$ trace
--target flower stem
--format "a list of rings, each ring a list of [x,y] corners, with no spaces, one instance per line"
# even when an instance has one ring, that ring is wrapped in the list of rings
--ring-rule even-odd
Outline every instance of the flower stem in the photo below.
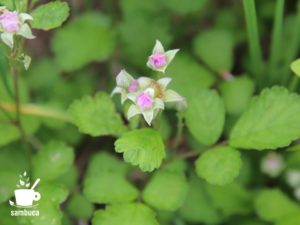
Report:
[[[177,131],[174,145],[174,149],[177,149],[181,141],[182,137],[184,123],[183,122],[183,113],[181,112],[177,112],[176,116],[177,115],[178,122],[177,123]]]
[[[269,72],[270,80],[273,84],[277,76],[276,69],[277,64],[279,61],[281,54],[281,42],[283,23],[284,10],[285,0],[277,0],[276,3],[275,13],[274,18],[274,22],[272,34],[272,40],[270,53],[269,68]]]
[[[258,28],[257,24],[257,20],[255,4],[255,0],[243,0],[245,15],[247,29],[250,52],[250,58],[252,70],[255,77],[260,87],[262,84],[262,77],[260,77],[263,69],[263,60],[262,53],[260,45]]]

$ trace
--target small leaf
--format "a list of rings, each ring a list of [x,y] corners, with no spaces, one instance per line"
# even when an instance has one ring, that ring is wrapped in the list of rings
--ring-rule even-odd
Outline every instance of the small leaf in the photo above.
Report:
[[[196,171],[199,176],[205,179],[208,183],[218,185],[223,185],[231,183],[239,174],[242,163],[241,158],[239,151],[229,147],[216,147],[215,149],[209,150],[200,155],[196,162]]]
[[[155,213],[152,209],[145,205],[140,203],[130,203],[126,204],[119,204],[108,206],[104,210],[100,210],[96,211],[92,220],[92,225],[159,225],[155,217]]]
[[[38,154],[33,157],[32,161],[33,173],[34,177],[42,179],[46,181],[50,181],[60,176],[66,172],[71,166],[74,160],[74,152],[72,148],[61,142],[52,141],[45,145]]]
[[[291,65],[291,68],[294,73],[298,76],[300,76],[300,59],[295,60]]]
[[[24,185],[28,188],[30,185],[30,183],[26,183],[28,184]]]
[[[300,208],[298,204],[297,203],[293,201],[281,191],[278,189],[266,189],[261,191],[260,191],[255,200],[255,208],[256,212],[260,218],[266,221],[273,222],[274,222],[283,217],[290,215],[290,214],[299,212]]]
[[[75,100],[70,106],[68,111],[71,116],[73,121],[78,127],[81,132],[88,134],[92,136],[111,135],[117,136],[123,133],[126,129],[122,121],[120,115],[116,111],[114,104],[111,99],[109,95],[103,92],[100,92],[93,98],[89,96],[86,96],[79,100]]]
[[[41,5],[32,11],[31,16],[32,14],[33,20],[31,23],[33,28],[37,29],[48,30],[61,26],[64,21],[68,18],[69,14],[69,7],[67,3],[66,2],[54,1],[56,2],[52,2],[45,4]]]
[[[25,171],[23,175],[26,176],[27,176],[27,172]]]
[[[188,186],[184,172],[157,171],[154,175],[150,181],[147,185],[143,193],[143,197],[146,203],[160,210],[174,211],[178,209],[183,203],[185,199],[188,190]]]
[[[13,201],[9,200],[9,204],[12,206],[14,206],[15,205]]]
[[[194,97],[194,98],[188,101],[188,107],[185,113],[186,123],[189,130],[196,139],[201,143],[207,145],[212,145],[217,141],[221,134],[223,129],[225,117],[225,109],[224,104],[222,100],[219,96],[216,91],[202,89]]]
[[[22,180],[19,181],[21,186],[24,186],[25,184],[26,183]]]
[[[275,87],[263,90],[261,94],[252,100],[247,110],[243,113],[241,117],[235,125],[230,135],[230,145],[239,148],[262,150],[267,149],[275,149],[287,146],[293,141],[300,137],[300,97],[295,93],[291,93],[286,89],[282,87]]]
[[[128,132],[121,136],[115,143],[115,148],[116,152],[120,153],[124,153],[123,157],[125,161],[129,162],[134,165],[138,165],[142,171],[149,172],[153,171],[155,169],[159,168],[163,159],[165,158],[165,151],[163,141],[159,133],[153,129],[147,128],[143,128],[145,129],[136,130]]]

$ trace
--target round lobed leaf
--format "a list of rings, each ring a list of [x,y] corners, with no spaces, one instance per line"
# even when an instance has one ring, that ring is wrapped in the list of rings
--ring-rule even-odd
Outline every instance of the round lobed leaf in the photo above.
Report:
[[[155,173],[153,177],[147,185],[143,193],[143,197],[146,203],[160,210],[174,211],[178,209],[182,205],[187,193],[188,189],[188,185],[184,173],[180,172],[159,171]]]
[[[145,128],[128,132],[121,136],[115,143],[115,150],[119,153],[123,153],[124,160],[134,165],[138,165],[142,171],[146,172],[150,172],[160,167],[162,161],[165,157],[165,149],[164,144],[162,138],[158,132],[150,128]]]
[[[197,159],[196,163],[196,171],[199,176],[205,179],[208,183],[218,185],[225,185],[231,183],[239,174],[242,163],[240,152],[230,147],[218,147],[216,148],[205,152]]]
[[[188,101],[188,107],[185,113],[186,124],[189,130],[195,138],[197,140],[201,143],[205,145],[212,145],[217,141],[221,134],[223,129],[225,118],[225,109],[224,104],[222,100],[216,91],[204,89],[199,91],[193,98]]]

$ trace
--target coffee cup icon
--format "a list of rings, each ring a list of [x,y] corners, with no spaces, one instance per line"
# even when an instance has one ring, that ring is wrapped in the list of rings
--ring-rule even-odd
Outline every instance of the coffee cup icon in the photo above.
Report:
[[[35,191],[31,189],[17,189],[19,190],[15,190],[15,194],[16,204],[19,206],[31,206],[33,205],[33,201],[39,201],[41,197],[40,193]]]

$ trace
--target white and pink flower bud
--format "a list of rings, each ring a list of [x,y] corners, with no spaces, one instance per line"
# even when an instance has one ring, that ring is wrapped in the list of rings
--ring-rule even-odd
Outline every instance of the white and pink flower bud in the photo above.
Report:
[[[262,159],[261,164],[261,171],[267,175],[268,175],[271,177],[276,177],[280,175],[284,168],[284,162],[282,156],[276,153],[269,153]]]
[[[17,12],[15,11],[12,12],[8,10],[4,10],[4,11],[0,16],[0,22],[2,29],[3,27],[4,32],[12,33],[16,33],[18,32],[20,28],[20,24]]]

